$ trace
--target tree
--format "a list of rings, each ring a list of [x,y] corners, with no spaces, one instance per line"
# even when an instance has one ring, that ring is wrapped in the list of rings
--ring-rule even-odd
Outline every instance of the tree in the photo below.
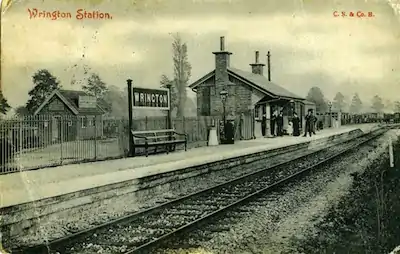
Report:
[[[346,105],[345,100],[345,98],[343,94],[339,92],[338,92],[334,98],[333,101],[333,108],[337,109],[338,110],[343,111]]]
[[[5,115],[11,107],[8,103],[7,99],[4,96],[1,90],[0,91],[0,114],[1,114]]]
[[[375,95],[372,100],[372,104],[371,108],[377,113],[379,113],[383,111],[384,107],[384,105],[382,101],[382,98],[377,95]]]
[[[20,106],[16,108],[15,111],[15,115],[20,116],[30,115],[29,114],[29,113],[28,109],[24,106]]]
[[[324,96],[320,88],[318,87],[312,87],[309,91],[307,96],[306,98],[307,100],[315,103],[316,105],[316,111],[319,112],[326,112],[327,110],[327,104],[325,100]]]
[[[359,113],[361,111],[362,107],[362,103],[361,99],[360,99],[358,94],[357,93],[353,96],[350,108],[350,112],[353,113]]]
[[[394,104],[394,110],[396,113],[400,113],[400,101],[395,101]]]
[[[55,89],[61,88],[60,83],[49,71],[45,69],[41,69],[35,73],[32,77],[34,88],[28,92],[30,98],[26,105],[27,110],[31,113],[33,113]]]
[[[388,112],[389,114],[389,112],[393,112],[394,108],[394,103],[390,100],[386,99],[384,103],[383,102],[384,106],[384,110]]]
[[[107,104],[107,108],[104,109],[112,116],[120,118],[123,117],[127,117],[128,97],[127,91],[119,89],[118,87],[114,86],[110,86],[104,94],[103,99],[103,101]]]
[[[172,44],[173,52],[174,76],[174,82],[177,92],[178,102],[177,117],[181,117],[184,116],[184,111],[187,95],[187,91],[186,91],[191,74],[191,66],[188,60],[187,47],[186,43],[183,43],[181,38],[179,34],[177,34],[173,37],[174,39]]]
[[[171,87],[170,89],[171,111],[173,111],[179,107],[179,97],[177,91],[176,83],[175,80],[170,80],[166,75],[162,75],[160,81],[160,86],[163,88],[167,88],[169,84]]]
[[[103,98],[108,89],[107,86],[101,79],[98,74],[92,73],[90,77],[88,78],[87,85],[82,85],[82,89],[87,93],[99,99]]]

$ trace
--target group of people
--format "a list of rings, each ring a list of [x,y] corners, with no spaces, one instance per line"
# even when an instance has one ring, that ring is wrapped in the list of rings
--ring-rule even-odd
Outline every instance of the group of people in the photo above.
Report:
[[[283,113],[281,110],[278,115],[277,111],[274,111],[271,117],[271,125],[270,132],[271,136],[284,136],[284,131],[283,127],[284,123],[283,117]],[[315,136],[315,127],[317,119],[313,114],[312,110],[308,110],[308,112],[305,118],[305,124],[304,137],[306,137],[308,133],[310,137],[314,134]],[[286,130],[289,135],[300,136],[300,126],[302,121],[299,117],[295,111],[292,118],[289,122],[288,128]],[[264,114],[261,121],[262,133],[263,136],[266,136],[266,123],[267,119],[265,114]]]

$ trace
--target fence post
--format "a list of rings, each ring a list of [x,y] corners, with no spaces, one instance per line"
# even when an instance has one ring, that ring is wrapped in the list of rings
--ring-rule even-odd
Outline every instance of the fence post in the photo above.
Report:
[[[23,139],[23,119],[20,119],[19,122],[20,123],[19,126],[19,155],[20,159],[22,157],[22,153]]]
[[[197,126],[197,129],[196,142],[201,141],[202,141],[201,139],[203,138],[200,131],[201,127],[200,126],[201,122],[199,117],[197,117],[195,121]],[[207,131],[208,133],[208,130]]]
[[[96,123],[97,119],[97,116],[94,116],[94,120],[93,123],[95,130],[94,151],[95,151],[94,158],[96,161],[97,157],[97,129],[98,127]]]
[[[182,116],[183,131],[186,135],[186,121],[184,116]]]
[[[128,134],[129,144],[128,157],[130,157],[134,154],[133,153],[134,146],[132,133],[133,125],[133,113],[132,106],[134,101],[133,100],[132,95],[133,93],[132,80],[130,79],[127,80],[128,92]]]
[[[64,126],[63,119],[64,121],[63,117],[60,117],[59,120],[59,124],[57,120],[56,122],[57,125],[60,124],[60,128],[59,131],[61,132],[60,139],[60,164],[64,163],[63,162],[63,138]]]

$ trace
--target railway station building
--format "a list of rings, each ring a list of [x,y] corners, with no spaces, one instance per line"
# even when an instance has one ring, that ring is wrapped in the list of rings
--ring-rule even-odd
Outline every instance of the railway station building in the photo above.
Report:
[[[101,116],[106,114],[105,103],[88,94],[83,91],[57,89],[52,92],[38,108],[34,113],[34,116],[43,116],[43,122],[41,125],[41,133],[50,141],[71,141],[76,140],[89,139],[102,136],[102,132],[103,130]]]
[[[241,122],[246,126],[240,131],[247,130],[242,136],[250,135],[254,138],[262,137],[261,130],[261,120],[264,113],[267,119],[267,134],[270,133],[270,121],[272,114],[275,110],[279,111],[283,111],[284,119],[284,129],[286,129],[294,110],[303,122],[302,130],[304,127],[305,122],[304,118],[309,108],[315,110],[315,104],[306,100],[306,99],[291,92],[281,86],[276,84],[271,81],[269,51],[268,54],[268,76],[264,76],[264,68],[265,64],[259,62],[259,52],[255,51],[255,62],[250,64],[251,71],[242,70],[232,67],[230,63],[232,53],[225,49],[225,44],[224,37],[220,37],[220,51],[214,52],[215,58],[215,69],[205,75],[193,83],[189,87],[196,93],[197,99],[197,115],[200,117],[220,117],[223,113],[224,109],[224,105],[221,99],[220,92],[224,90],[228,93],[225,103],[225,115],[230,119],[234,119]]]

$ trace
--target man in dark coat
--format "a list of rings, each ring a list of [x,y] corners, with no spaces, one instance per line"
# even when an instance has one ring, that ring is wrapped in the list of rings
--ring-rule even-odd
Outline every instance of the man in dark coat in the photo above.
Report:
[[[315,136],[316,135],[315,128],[316,130],[316,125],[318,120],[317,118],[313,113],[313,111],[311,111],[312,119],[312,132]]]
[[[311,138],[312,135],[312,128],[314,127],[312,127],[314,120],[313,116],[311,112],[311,110],[309,110],[308,113],[305,118],[306,122],[305,127],[304,137],[306,137],[308,133]]]
[[[234,142],[234,135],[235,137],[234,128],[234,123],[231,121],[226,121],[226,126],[225,130],[226,140],[227,144],[233,144]]]
[[[267,115],[263,114],[261,122],[262,136],[265,137],[266,135],[266,122],[267,118],[266,120],[266,116]]]
[[[274,136],[275,136],[275,127],[277,115],[276,116],[276,111],[274,111],[271,117],[271,135]]]
[[[293,136],[299,136],[300,134],[300,119],[297,114],[297,112],[296,114],[294,111],[292,120],[293,126]]]
[[[277,125],[277,135],[279,136],[283,136],[283,112],[281,111],[276,119]]]

